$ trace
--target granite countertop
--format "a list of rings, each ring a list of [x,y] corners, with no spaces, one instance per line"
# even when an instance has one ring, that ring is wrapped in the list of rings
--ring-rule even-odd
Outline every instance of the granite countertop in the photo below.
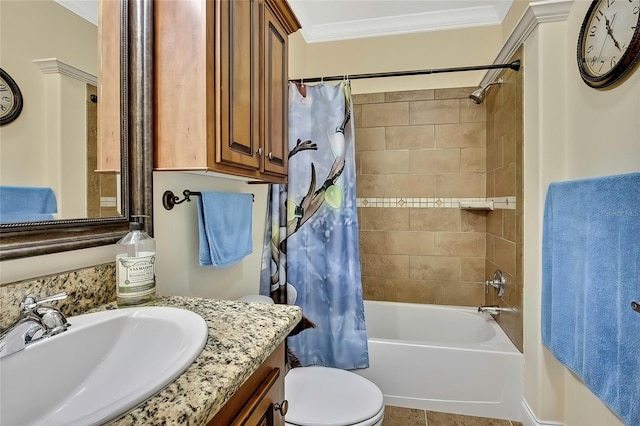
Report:
[[[269,305],[222,300],[172,296],[158,298],[153,305],[188,309],[202,316],[208,325],[208,337],[203,351],[183,374],[152,397],[108,424],[120,426],[133,425],[202,425],[207,423],[283,340],[301,319],[301,312],[298,307],[285,305]],[[93,310],[115,309],[115,302]]]

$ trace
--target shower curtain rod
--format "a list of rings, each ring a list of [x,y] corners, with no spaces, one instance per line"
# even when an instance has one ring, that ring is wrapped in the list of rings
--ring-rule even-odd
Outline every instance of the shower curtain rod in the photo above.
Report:
[[[349,79],[353,80],[358,79],[363,79],[387,77],[393,77],[443,73],[494,69],[509,68],[516,71],[520,70],[520,60],[516,60],[506,64],[497,64],[459,67],[434,69],[416,70],[392,72],[357,74],[352,75],[348,74],[336,76],[306,78],[290,79],[291,82],[311,82],[334,81]]]

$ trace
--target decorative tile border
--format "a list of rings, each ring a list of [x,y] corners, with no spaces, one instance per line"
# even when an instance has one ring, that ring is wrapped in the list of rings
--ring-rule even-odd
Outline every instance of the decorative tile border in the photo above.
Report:
[[[469,198],[448,198],[444,197],[434,198],[413,198],[409,197],[393,198],[357,198],[357,207],[398,208],[460,208],[460,202],[479,202],[494,201],[494,209],[516,209],[516,196],[510,196],[508,197]]]
[[[115,197],[100,197],[100,207],[117,207],[117,198]]]

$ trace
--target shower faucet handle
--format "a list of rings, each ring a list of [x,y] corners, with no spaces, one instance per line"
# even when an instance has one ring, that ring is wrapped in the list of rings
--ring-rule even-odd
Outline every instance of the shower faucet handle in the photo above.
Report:
[[[493,287],[496,291],[498,297],[502,297],[504,295],[506,283],[506,279],[503,274],[502,270],[496,270],[493,275],[493,279],[485,281],[485,293],[489,293],[489,286]]]

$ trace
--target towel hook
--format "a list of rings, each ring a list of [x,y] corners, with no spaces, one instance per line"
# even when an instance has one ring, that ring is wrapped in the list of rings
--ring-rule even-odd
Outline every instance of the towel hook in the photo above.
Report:
[[[631,304],[631,308],[635,311],[639,313],[640,313],[640,303],[635,301],[632,301]]]

